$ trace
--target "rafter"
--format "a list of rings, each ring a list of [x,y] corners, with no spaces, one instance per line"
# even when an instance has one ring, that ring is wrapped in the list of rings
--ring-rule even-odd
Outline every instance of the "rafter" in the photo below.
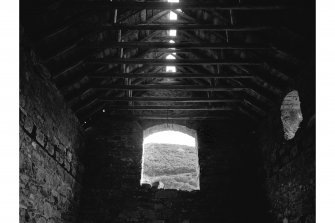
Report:
[[[252,96],[254,98],[255,98],[266,105],[268,105],[272,103],[271,100],[261,94],[250,88],[248,88],[244,90],[243,93]],[[245,85],[240,82],[236,82],[238,83],[238,87],[244,87],[247,85]],[[237,86],[228,81],[230,79],[227,79],[227,83],[234,87],[236,87]],[[204,67],[202,67],[202,69],[206,71],[207,72],[212,73]],[[243,103],[240,105],[244,106],[248,106],[247,104]],[[232,94],[235,92],[228,92],[226,93]],[[193,55],[197,56],[199,55],[195,54]],[[198,67],[197,70],[200,69],[200,67]],[[258,107],[255,105],[254,105],[254,106]]]
[[[248,75],[230,75],[222,74],[200,73],[173,73],[169,72],[155,73],[116,73],[107,72],[103,73],[98,73],[90,75],[89,77],[94,79],[98,79],[119,78],[185,78],[190,78],[194,79],[203,78],[208,78],[227,79],[247,79],[254,78],[254,76]]]
[[[84,55],[84,56],[76,60],[75,63],[68,64],[68,65],[63,68],[59,71],[58,72],[54,72],[54,74],[52,76],[53,79],[56,79],[63,75],[67,72],[79,66],[80,66],[86,62],[86,61],[89,57],[89,55]]]
[[[265,81],[256,74],[250,72],[245,68],[240,65],[236,64],[235,66],[230,66],[230,68],[237,67],[246,71],[247,74],[257,77],[257,80],[259,80],[254,82],[258,85],[259,85],[265,89],[269,90],[278,96],[282,95],[281,94],[281,91]],[[213,33],[213,34],[218,35],[220,39],[224,39],[224,38],[221,34],[214,32]],[[188,17],[191,19],[193,19],[193,22],[198,22],[198,20],[197,19],[190,16]],[[241,86],[245,86],[242,83],[236,80],[235,81]],[[263,102],[268,101],[270,104],[270,100],[266,100],[265,96],[264,98],[263,96]],[[191,34],[187,33],[187,35],[191,38],[195,37]],[[217,52],[210,50],[213,53],[211,54],[217,55]],[[248,93],[254,94],[257,92],[255,91],[253,91],[251,92]],[[187,15],[188,14],[182,13],[183,14]],[[196,35],[195,33],[194,35]],[[197,41],[199,41],[198,39]],[[254,52],[253,50],[252,52]],[[253,80],[255,80],[254,78]]]
[[[205,107],[197,106],[148,106],[142,105],[144,106],[108,106],[108,109],[111,110],[130,110],[153,111],[169,111],[173,110],[184,111],[233,111],[236,109],[232,106],[225,106],[215,107],[203,106]]]
[[[271,27],[269,26],[227,26],[223,25],[201,24],[190,24],[166,23],[162,23],[160,24],[147,24],[127,25],[123,24],[103,25],[98,29],[101,30],[172,30],[170,29],[179,30],[199,30],[220,31],[261,31],[271,29]]]
[[[96,100],[107,102],[111,102],[124,101],[129,102],[127,101],[142,102],[171,102],[192,103],[235,103],[240,102],[242,101],[237,99],[217,98],[211,98],[191,97],[186,98],[180,97],[133,97],[129,98],[125,97],[106,97],[104,98],[99,98]]]
[[[237,88],[221,87],[217,86],[213,87],[207,86],[184,85],[167,85],[159,84],[157,85],[111,85],[107,86],[93,87],[94,89],[99,90],[128,90],[139,91],[160,90],[171,90],[190,91],[242,91],[248,89],[246,88]]]
[[[70,84],[70,85],[74,84],[79,81],[86,76],[87,76],[96,72],[104,66],[102,65],[100,66],[94,71],[87,73],[89,72],[84,72],[86,73],[82,74],[75,78],[72,78],[72,80],[66,84]],[[138,41],[144,41],[149,40],[147,39],[154,35],[154,33],[153,33],[149,34],[149,35],[145,37]],[[136,57],[140,57],[144,56],[146,52],[140,52],[140,54],[137,54]],[[59,75],[55,77],[55,79],[61,76],[62,75]],[[96,52],[93,54],[89,56],[92,56],[97,53]],[[124,53],[127,54],[127,52]]]
[[[106,91],[100,92],[102,91],[96,91],[94,96],[85,102],[77,106],[73,107],[74,111],[76,112],[81,111],[85,109],[94,103],[94,101],[98,102],[96,98],[101,97],[110,91]],[[66,99],[69,101],[71,101],[78,97],[79,97],[85,93],[90,90],[95,90],[91,87],[94,87],[94,83],[90,82],[91,83],[84,87],[83,87],[79,90],[70,94],[66,95]],[[151,66],[144,66],[140,68],[138,68],[133,72],[143,72],[147,71],[150,67]],[[140,79],[139,80],[135,80],[132,84],[140,84],[145,79]],[[124,92],[120,92],[117,96],[123,96]],[[101,106],[98,106],[98,108],[100,108],[104,106],[104,102]]]
[[[206,43],[202,42],[202,43],[197,42],[179,43],[173,43],[173,44],[165,42],[106,42],[99,44],[95,44],[83,46],[85,48],[101,49],[112,48],[144,48],[148,49],[155,48],[164,48],[171,49],[169,48],[180,49],[213,49],[234,50],[259,50],[272,49],[269,47],[264,45],[240,44],[215,43]],[[170,39],[167,36],[166,39]]]
[[[289,8],[293,6],[281,5],[265,4],[261,5],[257,4],[244,4],[217,2],[183,2],[178,3],[156,2],[79,2],[71,4],[73,5],[68,5],[68,7],[84,7],[102,9],[108,8],[111,9],[127,9],[125,10],[134,9],[156,9],[165,10],[182,9],[186,10],[195,9],[201,9],[201,10],[205,9],[226,10],[283,10]]]
[[[194,20],[192,21],[198,24],[201,24],[205,21],[199,21],[198,19],[191,16],[187,13],[186,12],[180,13],[180,12],[178,13],[183,14],[187,16],[192,19]],[[215,35],[217,38],[222,39],[226,39],[226,36],[224,36],[220,33],[213,31],[215,32],[211,32],[211,35]],[[268,59],[264,58],[259,58],[259,56],[257,57],[255,58],[258,58],[263,61],[264,61],[264,64],[266,67],[273,68],[271,63],[270,65],[269,62],[265,61]],[[282,76],[286,76],[287,79],[289,79],[289,76],[283,73],[282,72]],[[256,51],[248,51],[256,55],[257,56]],[[187,35],[192,36],[197,35],[196,33],[193,35],[189,33],[187,33]],[[215,54],[217,53],[211,50],[210,51]]]
[[[253,89],[249,89],[244,92],[251,95],[254,97],[255,97],[260,100],[264,103],[268,104],[271,103],[271,100],[255,91]],[[239,85],[239,87],[244,87],[245,85],[240,82],[237,82]],[[196,54],[198,53],[193,52],[193,56],[194,55],[199,58],[200,55]],[[218,53],[212,50],[210,50],[213,54],[217,54]],[[188,34],[190,38],[194,38],[194,36],[190,34]],[[193,39],[194,41],[198,41],[197,39]],[[250,75],[252,76],[255,75],[251,73]],[[210,73],[212,72],[208,71],[206,71]],[[237,65],[239,64],[234,64]],[[206,69],[205,67],[204,69]],[[236,75],[238,75],[237,73]],[[234,81],[236,82],[236,80]],[[202,56],[203,58],[203,55]]]
[[[90,27],[89,29],[78,38],[70,41],[63,47],[55,49],[55,52],[47,56],[44,60],[44,62],[47,62],[53,59],[58,56],[62,55],[62,54],[71,51],[69,50],[78,49],[74,46],[83,47],[84,41],[83,43],[84,36],[94,33],[98,30],[96,27]],[[161,17],[166,15],[169,11],[163,11],[154,15],[145,22],[145,24],[149,24],[161,18]],[[61,32],[67,30],[63,28],[64,29],[53,29],[53,31],[49,31],[50,33],[49,35],[45,35],[41,40],[45,40]],[[75,21],[69,21],[69,22],[62,25],[63,26],[69,27],[75,24],[81,20],[75,19]],[[126,33],[122,34],[121,38],[126,38],[135,31],[133,30],[131,31],[127,31]],[[90,14],[84,14],[81,18],[88,18],[86,17]],[[120,22],[120,20],[117,21]],[[135,12],[138,13],[140,12]]]
[[[159,59],[144,59],[132,58],[120,59],[117,58],[113,59],[102,59],[92,60],[88,61],[91,63],[100,64],[149,64],[153,66],[159,66],[188,65],[219,65],[217,64],[228,66],[235,65],[254,66],[258,66],[263,64],[259,61],[249,60],[250,61],[237,59],[236,60],[222,59],[221,60],[217,59],[199,59],[195,60],[191,59],[177,59],[173,60]]]
[[[139,120],[181,120],[229,120],[233,119],[231,117],[223,116],[205,115],[207,116],[175,116],[153,115],[149,116],[143,115],[130,115],[126,116],[111,116],[111,118],[125,118],[128,120],[132,119]]]

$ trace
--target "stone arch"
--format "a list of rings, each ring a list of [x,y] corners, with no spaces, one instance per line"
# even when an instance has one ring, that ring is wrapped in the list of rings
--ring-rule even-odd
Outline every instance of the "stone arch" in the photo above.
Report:
[[[144,130],[143,135],[143,142],[147,138],[157,134],[167,133],[172,134],[170,138],[166,138],[161,142],[143,143],[142,163],[141,180],[140,184],[158,185],[158,189],[172,189],[188,191],[196,190],[200,190],[199,179],[200,172],[198,154],[197,136],[196,131],[185,126],[174,124],[160,124]],[[195,144],[190,145],[179,143],[175,136],[178,136],[192,138],[195,140]],[[166,144],[166,140],[171,141]]]
[[[150,127],[143,131],[143,138],[145,138],[150,135],[158,132],[172,130],[172,131],[176,131],[184,133],[193,137],[197,140],[197,135],[196,130],[192,129],[182,125],[176,124],[170,124],[166,123],[164,124],[160,124]]]
[[[281,118],[283,126],[284,134],[284,139],[289,140],[293,139],[303,119],[303,116],[301,111],[300,102],[298,91],[294,90],[287,94],[283,100],[281,107]]]

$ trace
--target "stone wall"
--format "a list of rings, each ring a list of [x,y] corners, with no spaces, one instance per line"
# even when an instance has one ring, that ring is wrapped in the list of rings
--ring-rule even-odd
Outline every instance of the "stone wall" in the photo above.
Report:
[[[197,130],[199,150],[200,174],[200,191],[187,192],[172,190],[160,190],[155,186],[151,187],[147,185],[140,186],[143,131],[148,128],[162,123],[144,121],[139,123],[131,120],[112,120],[102,116],[87,131],[87,150],[85,164],[84,188],[82,195],[82,204],[80,214],[80,222],[86,223],[121,222],[147,222],[166,223],[171,222],[175,223],[182,222],[224,222],[228,223],[251,222],[266,222],[266,206],[263,188],[259,187],[262,180],[257,172],[261,163],[256,144],[253,140],[254,134],[247,127],[242,128],[240,124],[221,122],[186,122],[176,123]]]
[[[84,148],[83,139],[79,122],[69,108],[65,104],[62,97],[54,85],[50,82],[50,75],[46,69],[39,63],[35,54],[32,50],[22,47],[20,55],[21,56],[20,73],[20,159],[20,222],[27,222],[40,223],[75,222],[76,217],[79,206],[79,194],[83,169],[80,159],[80,151]]]
[[[259,144],[263,155],[265,176],[266,180],[267,195],[271,206],[270,211],[273,218],[273,222],[285,222],[308,223],[315,222],[315,122],[313,98],[301,97],[302,107],[302,112],[304,119],[294,138],[290,140],[285,140],[282,124],[280,117],[280,108],[274,109],[271,114],[262,124],[259,129]],[[306,95],[303,91],[301,95]]]

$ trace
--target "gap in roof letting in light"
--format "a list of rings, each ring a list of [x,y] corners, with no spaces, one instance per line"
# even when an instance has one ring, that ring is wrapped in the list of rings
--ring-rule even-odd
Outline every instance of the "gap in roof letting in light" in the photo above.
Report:
[[[179,0],[167,0],[167,2],[174,3],[179,3]],[[177,9],[177,11],[182,12],[182,10],[181,9]]]
[[[174,44],[176,42],[173,40],[169,40],[170,45],[171,44]],[[169,48],[169,49],[174,50],[176,49],[172,47],[173,48]],[[176,52],[172,53],[173,55],[177,55],[174,53]]]
[[[177,32],[176,30],[169,30],[169,36],[171,36],[175,37]]]
[[[173,54],[168,54],[170,55],[166,56],[166,59],[170,60],[171,59],[176,59],[175,56],[171,55]]]
[[[169,17],[170,21],[172,20],[176,20],[178,19],[178,15],[175,12],[171,11],[170,10]],[[176,72],[176,66],[166,66],[166,72]],[[175,37],[177,35],[177,31],[175,30],[169,30],[169,36]],[[170,54],[165,58],[167,59],[176,59],[174,55],[176,55],[175,51],[174,53]],[[167,0],[168,2],[173,3],[179,3],[179,0]],[[169,43],[173,44],[176,42],[173,40],[169,40]],[[178,9],[176,10],[180,11],[182,10]],[[170,49],[174,49],[176,48],[172,48]]]
[[[166,72],[171,72],[175,73],[176,71],[176,66],[166,66]],[[167,61],[168,60],[173,60],[177,58],[171,54],[167,55],[169,56],[166,56]]]
[[[175,73],[176,71],[176,67],[174,66],[166,66],[166,72],[170,72]]]
[[[172,20],[177,20],[178,18],[177,14],[175,12],[171,11],[170,11],[169,15],[169,19]]]
[[[177,14],[171,11],[170,12],[170,20],[177,20]],[[169,36],[176,36],[176,30],[169,30]]]

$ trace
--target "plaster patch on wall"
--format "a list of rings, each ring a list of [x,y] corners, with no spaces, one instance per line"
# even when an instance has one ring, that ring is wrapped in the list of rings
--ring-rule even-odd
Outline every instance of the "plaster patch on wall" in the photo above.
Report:
[[[283,126],[284,134],[284,138],[287,140],[293,139],[295,135],[295,134],[299,128],[301,122],[302,122],[303,118],[300,106],[300,103],[298,91],[294,90],[287,94],[282,103],[281,108],[281,118]]]

